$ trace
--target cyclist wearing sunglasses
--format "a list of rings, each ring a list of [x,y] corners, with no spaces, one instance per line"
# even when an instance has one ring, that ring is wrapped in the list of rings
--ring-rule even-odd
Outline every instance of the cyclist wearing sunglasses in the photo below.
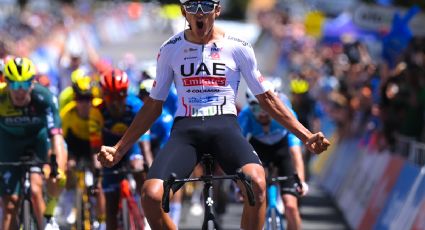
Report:
[[[101,144],[101,129],[103,126],[103,117],[99,109],[95,107],[94,98],[94,83],[89,75],[80,75],[72,80],[72,92],[73,100],[67,103],[60,112],[62,122],[63,134],[67,144],[69,155],[67,177],[69,178],[64,195],[65,199],[61,203],[62,211],[62,215],[66,217],[68,224],[74,224],[76,216],[75,209],[75,190],[76,184],[75,173],[75,169],[78,164],[86,163],[86,165],[90,165],[94,168],[101,168],[100,164],[98,163],[93,154],[98,150]],[[96,200],[97,209],[96,210],[96,219],[102,225],[105,221],[105,200],[103,192],[100,185],[97,185]]]
[[[265,173],[257,154],[241,133],[237,120],[235,102],[241,73],[249,87],[259,100],[259,104],[277,120],[303,141],[312,152],[320,153],[328,147],[329,142],[321,132],[313,134],[299,123],[290,111],[280,101],[277,97],[262,84],[263,78],[258,69],[253,49],[250,44],[238,38],[233,37],[214,25],[215,19],[220,15],[221,7],[218,0],[209,1],[201,0],[194,1],[181,0],[182,5],[181,10],[190,27],[173,36],[163,44],[159,52],[156,78],[150,96],[123,137],[114,147],[102,146],[98,158],[104,166],[111,167],[121,159],[141,134],[145,133],[160,115],[171,84],[175,83],[179,99],[172,132],[169,140],[157,155],[149,171],[148,178],[143,187],[142,202],[147,218],[152,229],[176,229],[170,218],[161,208],[161,201],[163,190],[163,181],[173,172],[180,178],[188,177],[201,158],[201,154],[208,153],[212,154],[226,173],[233,174],[239,168],[252,178],[256,202],[254,207],[250,207],[247,200],[244,204],[244,209],[241,224],[241,229],[262,229],[264,223],[266,203],[265,196]]]
[[[48,155],[52,153],[56,154],[59,167],[59,174],[57,178],[49,178],[47,181],[47,193],[48,195],[47,206],[44,200],[42,191],[43,185],[43,177],[39,170],[31,175],[32,184],[33,210],[40,230],[43,225],[43,214],[48,217],[50,226],[55,226],[54,219],[50,218],[53,214],[59,194],[64,186],[66,179],[64,174],[66,166],[67,156],[62,135],[61,122],[58,112],[57,99],[52,95],[48,89],[34,82],[35,67],[31,60],[24,58],[15,58],[8,61],[4,69],[6,78],[7,86],[6,90],[0,94],[0,161],[5,162],[16,162],[28,149],[36,151],[36,157],[45,162],[49,161]],[[19,207],[18,202],[19,187],[21,175],[21,170],[14,168],[2,168],[0,172],[2,178],[0,189],[0,194],[3,199],[3,213],[4,217],[1,229],[17,229],[16,216]]]
[[[129,85],[129,80],[127,74],[120,69],[111,69],[101,73],[100,77],[100,81],[103,97],[103,103],[98,106],[103,117],[104,122],[101,130],[102,142],[105,145],[111,145],[117,142],[123,135],[144,103],[137,97],[127,93]],[[120,182],[124,179],[125,175],[107,175],[111,171],[130,166],[133,170],[143,170],[143,154],[148,165],[150,165],[152,160],[152,155],[150,147],[150,134],[146,133],[138,138],[138,144],[134,144],[128,149],[127,157],[117,165],[111,169],[107,168],[103,169],[105,173],[102,182],[102,187],[105,194],[106,202],[106,223],[107,229],[118,229],[117,222],[117,213],[119,209],[120,186]],[[137,183],[136,188],[140,193],[142,182],[142,173],[133,174]]]
[[[291,177],[296,173],[298,174],[302,183],[303,187],[299,189],[294,178],[286,181],[280,182],[280,192],[285,210],[285,215],[287,222],[287,229],[301,229],[301,220],[298,205],[298,198],[299,194],[305,196],[308,190],[308,186],[305,182],[304,171],[304,164],[302,156],[301,141],[275,120],[264,110],[260,106],[256,97],[248,90],[246,94],[248,105],[244,107],[238,116],[238,120],[242,130],[243,135],[248,138],[250,143],[258,154],[263,164],[273,176],[286,176]],[[285,95],[275,92],[281,100],[295,116],[295,112],[292,110],[290,101]],[[273,85],[267,80],[264,84]],[[272,164],[274,168],[268,168]],[[277,168],[277,175],[274,173]]]

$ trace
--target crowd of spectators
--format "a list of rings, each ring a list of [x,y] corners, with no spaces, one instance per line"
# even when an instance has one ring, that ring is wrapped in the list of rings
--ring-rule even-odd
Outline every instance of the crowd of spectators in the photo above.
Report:
[[[256,45],[263,48],[265,44],[272,44],[267,62],[268,74],[278,77],[284,82],[281,90],[290,93],[289,82],[294,79],[303,79],[309,83],[309,89],[304,97],[313,98],[316,103],[309,116],[309,123],[315,127],[315,121],[326,116],[333,121],[338,139],[361,138],[364,144],[371,144],[381,150],[386,149],[392,150],[395,146],[396,136],[400,134],[418,141],[425,141],[424,117],[425,99],[425,38],[413,37],[408,46],[397,58],[397,63],[393,68],[380,58],[381,54],[371,53],[368,48],[367,43],[350,35],[341,35],[340,42],[332,43],[327,43],[307,35],[303,22],[299,20],[295,20],[284,10],[273,9],[273,10],[261,12],[258,17],[258,21],[263,29],[262,35]]]

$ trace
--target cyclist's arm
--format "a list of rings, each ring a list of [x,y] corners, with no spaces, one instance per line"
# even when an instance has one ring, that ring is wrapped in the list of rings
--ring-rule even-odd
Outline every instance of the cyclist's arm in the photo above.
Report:
[[[256,99],[257,98],[261,107],[269,113],[272,117],[286,128],[292,133],[296,135],[304,144],[312,135],[312,133],[300,123],[288,107],[284,105],[274,93],[270,91],[260,94],[256,95]]]
[[[55,153],[59,169],[61,169],[63,172],[66,171],[67,159],[67,151],[64,143],[65,143],[63,136],[60,134],[56,134],[51,137],[52,149],[53,153]]]
[[[117,154],[124,155],[132,146],[138,140],[140,136],[146,132],[154,122],[160,115],[162,111],[162,107],[164,102],[160,100],[156,100],[149,97],[146,101],[144,105],[137,114],[135,118],[123,136],[120,140],[114,147],[117,151]]]
[[[150,136],[150,131],[148,130],[145,134],[141,136],[138,142],[140,148],[143,155],[143,158],[146,164],[150,167],[152,163],[153,159],[153,156],[151,151]]]
[[[302,150],[301,146],[297,145],[289,147],[289,151],[292,157],[291,156],[292,163],[294,167],[295,171],[298,175],[301,181],[304,182],[305,182],[304,165],[302,154]]]

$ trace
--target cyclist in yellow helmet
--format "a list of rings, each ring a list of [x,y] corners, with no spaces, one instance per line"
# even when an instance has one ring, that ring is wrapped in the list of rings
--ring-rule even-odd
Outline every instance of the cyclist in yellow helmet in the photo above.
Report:
[[[90,84],[94,87],[91,87],[91,93],[93,94],[93,98],[92,103],[95,105],[99,105],[102,101],[100,98],[100,90],[92,80],[92,77],[88,75],[86,71],[82,69],[75,69],[71,74],[71,81],[72,85],[66,88],[60,93],[59,98],[59,111],[62,111],[68,103],[72,102],[74,98],[74,86],[76,82],[83,78],[84,79],[90,79]]]
[[[49,160],[48,155],[55,153],[59,167],[58,177],[47,179],[47,207],[43,197],[43,177],[40,170],[31,174],[33,209],[38,225],[38,229],[42,229],[43,223],[43,212],[48,220],[47,224],[51,227],[57,226],[52,216],[59,195],[66,180],[64,173],[66,166],[67,156],[62,135],[61,122],[58,111],[57,100],[49,90],[34,81],[34,76],[36,72],[33,62],[27,58],[18,57],[8,61],[3,69],[7,83],[6,90],[0,92],[0,162],[17,162],[28,151],[34,151],[37,158],[45,162]],[[0,194],[3,200],[3,221],[0,229],[17,229],[16,215],[19,207],[19,198],[21,169],[2,167],[0,171],[2,182],[0,188]]]
[[[99,109],[92,105],[93,95],[93,82],[90,76],[80,76],[74,80],[72,85],[73,99],[59,112],[63,122],[62,126],[69,153],[68,170],[67,174],[69,178],[75,178],[75,169],[77,165],[88,165],[94,168],[100,168],[100,163],[96,167],[96,162],[93,154],[100,148],[101,142],[101,128],[104,122]],[[75,203],[75,180],[69,179],[70,183],[67,183],[66,190],[64,194],[63,204],[61,201],[62,213],[66,218],[67,224],[74,224],[77,214],[73,208]],[[105,220],[105,199],[100,184],[96,188],[97,208],[96,212],[98,224],[104,224]]]

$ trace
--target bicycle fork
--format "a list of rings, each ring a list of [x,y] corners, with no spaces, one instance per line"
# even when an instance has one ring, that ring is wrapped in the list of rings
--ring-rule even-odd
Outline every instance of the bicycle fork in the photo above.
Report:
[[[219,229],[219,226],[216,219],[215,220],[214,208],[213,191],[212,180],[210,180],[205,183],[205,185],[203,189],[203,194],[206,199],[204,199],[205,203],[204,204],[204,220],[205,220],[202,227],[203,230],[210,230]]]

